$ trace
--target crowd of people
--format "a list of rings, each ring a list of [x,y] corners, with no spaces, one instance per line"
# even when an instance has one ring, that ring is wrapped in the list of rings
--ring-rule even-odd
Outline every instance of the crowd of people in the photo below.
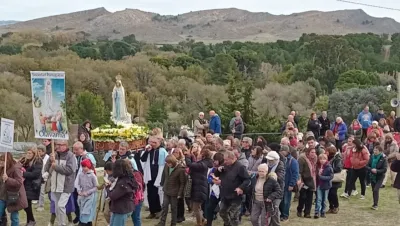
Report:
[[[254,140],[244,135],[245,125],[238,110],[230,122],[228,136],[222,140],[221,120],[215,111],[210,111],[210,121],[205,119],[205,114],[201,112],[194,124],[195,137],[190,137],[184,128],[178,137],[164,139],[161,129],[156,128],[151,131],[145,148],[131,151],[127,142],[120,142],[118,150],[108,152],[105,157],[104,175],[97,175],[91,135],[91,123],[86,121],[79,130],[77,140],[70,151],[67,140],[43,140],[41,145],[29,148],[23,158],[15,160],[11,153],[1,154],[0,159],[0,172],[3,176],[0,181],[0,225],[7,225],[7,208],[12,226],[19,226],[19,211],[24,209],[27,217],[26,226],[36,225],[33,209],[36,202],[37,211],[44,211],[44,201],[51,201],[49,224],[63,226],[70,225],[91,226],[96,220],[96,215],[101,213],[110,226],[124,226],[130,218],[134,226],[141,226],[142,210],[150,211],[146,219],[157,220],[157,226],[176,225],[193,218],[197,226],[204,225],[211,226],[219,216],[226,226],[238,226],[248,216],[253,226],[266,225],[276,226],[288,221],[293,197],[297,202],[297,217],[312,218],[325,218],[327,214],[339,214],[339,202],[338,189],[344,185],[344,193],[339,196],[348,199],[357,196],[356,181],[360,183],[360,199],[365,199],[367,187],[371,187],[373,199],[371,209],[378,210],[380,188],[387,186],[396,187],[400,204],[400,160],[399,147],[395,137],[400,125],[400,121],[392,112],[387,119],[381,110],[372,115],[367,106],[349,126],[338,116],[332,124],[324,111],[319,118],[315,112],[311,114],[304,135],[299,129],[299,118],[293,110],[281,128],[282,137],[279,143],[269,143],[261,136]],[[103,183],[98,183],[98,176],[105,178]],[[169,208],[171,217],[167,223]],[[53,142],[55,152],[51,151]]]

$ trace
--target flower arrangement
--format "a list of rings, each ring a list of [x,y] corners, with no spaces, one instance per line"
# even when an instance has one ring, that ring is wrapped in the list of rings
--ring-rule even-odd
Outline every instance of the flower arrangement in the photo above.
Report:
[[[149,130],[147,127],[140,126],[135,124],[126,124],[118,123],[116,126],[106,125],[101,126],[93,130],[92,131],[92,138],[94,141],[103,142],[111,142],[111,143],[115,142],[126,141],[128,142],[138,140],[142,140],[146,138],[148,136]]]

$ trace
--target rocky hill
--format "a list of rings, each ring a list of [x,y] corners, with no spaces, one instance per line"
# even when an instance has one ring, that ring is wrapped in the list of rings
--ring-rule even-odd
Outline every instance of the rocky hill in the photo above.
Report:
[[[48,32],[76,32],[83,31],[90,34],[93,39],[99,37],[119,38],[131,34],[135,34],[137,39],[149,42],[160,43],[175,43],[190,38],[200,41],[211,42],[218,42],[224,40],[259,41],[293,40],[298,38],[304,33],[331,34],[363,33],[370,32],[379,34],[386,33],[394,33],[400,31],[400,23],[390,18],[378,18],[370,16],[362,10],[344,10],[327,12],[311,11],[286,15],[276,15],[260,12],[256,13],[234,8],[197,11],[174,16],[156,14],[135,9],[128,9],[112,13],[103,8],[47,17],[0,27],[0,33],[30,29],[41,30]]]

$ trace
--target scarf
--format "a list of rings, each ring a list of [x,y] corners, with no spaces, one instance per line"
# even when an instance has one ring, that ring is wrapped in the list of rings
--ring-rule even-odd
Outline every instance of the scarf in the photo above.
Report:
[[[373,155],[372,158],[371,169],[376,169],[376,167],[379,161],[382,156],[382,153],[381,153],[377,155]],[[376,183],[376,178],[377,174],[375,174],[371,173],[371,181],[375,183]]]
[[[315,190],[317,188],[316,177],[316,159],[314,158],[310,158],[310,157],[306,155],[306,159],[305,157],[307,163],[310,170],[311,177],[313,178],[314,186]]]
[[[208,122],[204,119],[202,119],[199,117],[198,119],[201,125],[205,124]]]
[[[158,170],[157,176],[155,179],[154,186],[156,187],[160,187],[161,179],[163,172],[165,164],[165,159],[168,154],[168,152],[162,147],[160,147],[159,150],[158,167],[159,165]],[[150,163],[150,154],[149,152],[146,162],[142,162],[143,164],[144,176],[144,180],[145,184],[146,184],[153,179],[151,175],[151,164],[153,164],[154,164],[154,156],[152,163]]]

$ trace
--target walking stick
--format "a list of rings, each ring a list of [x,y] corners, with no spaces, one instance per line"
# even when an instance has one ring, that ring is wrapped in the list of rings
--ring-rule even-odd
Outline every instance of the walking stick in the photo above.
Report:
[[[98,208],[97,206],[96,216],[94,224],[94,226],[97,226],[98,217],[100,212],[101,207],[101,203],[103,194],[103,189],[100,194]]]

